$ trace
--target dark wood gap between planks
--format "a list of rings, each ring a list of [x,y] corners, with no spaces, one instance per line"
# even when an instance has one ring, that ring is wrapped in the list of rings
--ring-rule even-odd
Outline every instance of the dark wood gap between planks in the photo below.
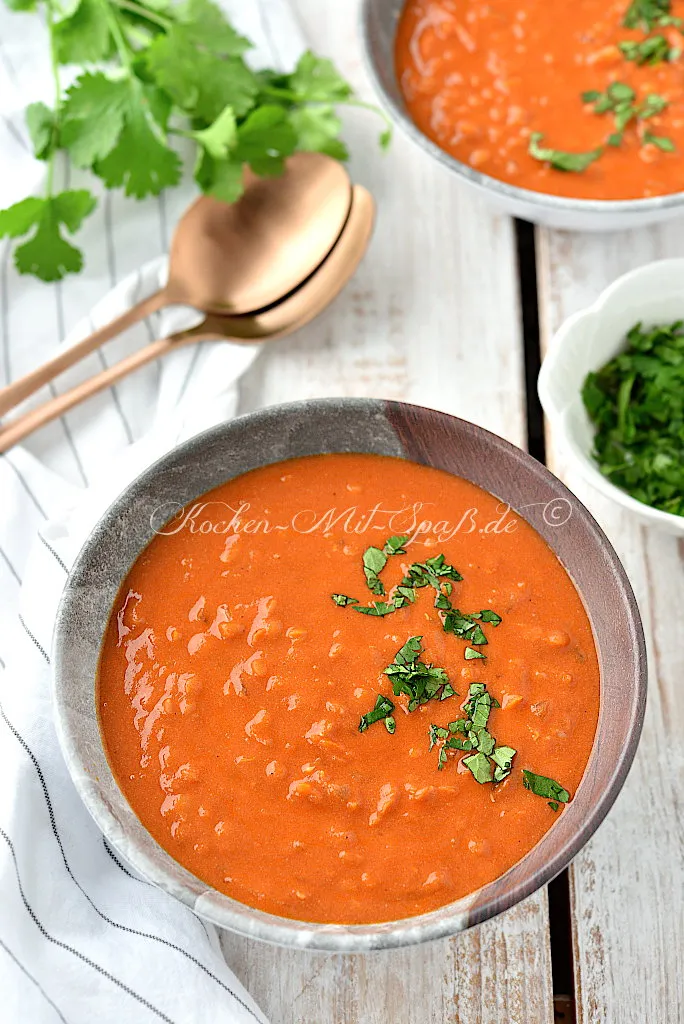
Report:
[[[541,363],[540,328],[537,283],[537,270],[535,232],[534,226],[526,221],[516,220],[515,224],[524,361],[528,453],[541,462],[546,463],[544,419],[537,392],[537,379]],[[575,986],[569,880],[566,870],[549,884],[548,891],[551,953],[555,1024],[576,1024]]]

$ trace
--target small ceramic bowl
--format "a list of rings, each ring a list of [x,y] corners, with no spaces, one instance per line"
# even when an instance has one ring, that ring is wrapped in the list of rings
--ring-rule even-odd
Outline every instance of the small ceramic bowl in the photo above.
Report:
[[[419,129],[408,114],[396,77],[394,53],[397,25],[406,0],[361,0],[361,32],[367,64],[376,89],[393,120],[413,141],[467,185],[477,190],[502,210],[514,216],[552,227],[575,230],[608,231],[639,227],[684,215],[684,192],[655,197],[623,201],[578,199],[556,196],[521,188],[493,178],[458,160],[443,150]]]
[[[632,762],[642,726],[646,692],[645,646],[638,610],[627,577],[608,540],[579,500],[538,462],[500,438],[468,422],[420,407],[376,400],[327,399],[271,408],[221,425],[185,443],[146,470],[105,513],[79,555],[68,580],[59,611],[54,640],[56,721],[64,756],[77,789],[96,822],[124,858],[143,875],[211,921],[249,937],[295,947],[341,952],[355,952],[394,947],[448,936],[486,920],[525,898],[561,871],[598,827],[616,798]],[[294,457],[328,452],[364,452],[382,454],[436,467],[461,476],[498,496],[536,529],[558,555],[582,595],[595,635],[601,672],[601,704],[596,737],[586,772],[573,798],[538,844],[506,874],[464,898],[422,916],[368,925],[329,925],[281,918],[244,905],[208,887],[159,847],[137,818],[114,780],[102,744],[94,695],[99,653],[108,618],[119,588],[134,561],[154,536],[152,518],[156,508],[184,506],[215,486],[256,467]]]
[[[627,331],[640,320],[646,326],[684,320],[684,258],[654,262],[622,276],[603,292],[592,306],[570,317],[554,336],[539,375],[538,388],[541,404],[563,448],[580,474],[599,491],[631,512],[642,522],[674,535],[684,536],[684,517],[656,509],[642,503],[611,483],[600,471],[592,456],[594,429],[583,405],[581,390],[587,374],[600,368],[623,348]]]

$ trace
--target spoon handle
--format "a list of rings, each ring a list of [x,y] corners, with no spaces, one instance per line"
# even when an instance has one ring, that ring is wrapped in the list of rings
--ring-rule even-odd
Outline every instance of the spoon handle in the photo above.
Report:
[[[0,453],[7,451],[36,430],[57,418],[84,400],[113,385],[129,374],[184,344],[224,337],[213,331],[209,320],[195,327],[178,333],[167,338],[157,340],[146,345],[112,366],[13,420],[0,429]]]
[[[167,300],[165,288],[145,298],[106,325],[70,347],[61,351],[53,358],[11,384],[0,389],[0,417],[6,413],[63,372],[113,338],[129,328],[142,319],[163,307]]]

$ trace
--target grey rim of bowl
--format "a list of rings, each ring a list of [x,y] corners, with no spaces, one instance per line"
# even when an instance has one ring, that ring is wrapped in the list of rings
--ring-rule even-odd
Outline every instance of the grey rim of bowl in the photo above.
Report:
[[[509,200],[536,205],[551,211],[581,214],[594,213],[614,215],[684,208],[684,191],[653,197],[629,200],[599,200],[567,198],[514,186],[476,170],[461,162],[440,147],[421,131],[410,117],[402,104],[387,86],[386,81],[374,58],[371,25],[374,14],[372,7],[378,0],[362,0],[359,19],[365,64],[376,90],[395,122],[410,139],[442,165],[471,184]],[[384,0],[388,4],[397,3],[397,18],[406,0]],[[392,61],[390,72],[398,90]]]
[[[199,434],[170,451],[135,478],[103,514],[77,556],[60,602],[53,636],[54,708],[59,742],[70,773],[81,798],[96,824],[125,860],[150,881],[185,904],[201,917],[243,936],[286,947],[340,953],[391,949],[449,937],[494,917],[527,898],[558,875],[589,840],[611,809],[631,768],[641,734],[645,710],[647,678],[645,640],[634,593],[617,554],[591,513],[546,467],[498,435],[462,419],[412,404],[374,399],[330,398],[278,404],[222,423]],[[128,495],[149,475],[166,463],[172,464],[182,450],[186,457],[201,456],[205,444],[227,432],[247,429],[262,420],[331,406],[352,415],[373,410],[389,423],[391,407],[413,410],[418,414],[446,415],[531,470],[578,507],[586,519],[587,530],[596,537],[615,572],[629,613],[635,664],[635,689],[631,700],[629,740],[603,793],[572,836],[541,867],[510,886],[504,895],[471,908],[476,896],[489,886],[426,914],[369,925],[334,925],[284,918],[268,914],[217,892],[205,883],[206,891],[220,897],[220,905],[196,906],[197,900],[189,886],[174,880],[166,870],[160,871],[141,850],[123,852],[111,832],[120,832],[120,825],[103,798],[83,781],[87,771],[79,748],[72,741],[68,716],[60,699],[65,683],[57,649],[59,636],[69,623],[69,583],[79,570],[106,517],[125,509]],[[166,860],[191,883],[199,880],[159,846]],[[499,883],[523,864],[527,855],[493,883]],[[596,738],[589,761],[595,754]]]

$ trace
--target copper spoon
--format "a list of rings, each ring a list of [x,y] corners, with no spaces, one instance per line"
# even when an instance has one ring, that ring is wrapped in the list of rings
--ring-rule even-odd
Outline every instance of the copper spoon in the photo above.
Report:
[[[119,317],[12,384],[0,389],[0,417],[75,363],[140,320],[168,305],[186,305],[210,314],[244,315],[274,304],[298,286],[319,266],[336,242],[348,216],[351,200],[351,183],[344,167],[337,161],[322,154],[298,153],[288,160],[285,174],[279,178],[260,179],[247,171],[245,195],[232,206],[208,196],[199,197],[180,220],[171,245],[168,281],[163,288],[142,300]]]
[[[61,415],[85,399],[114,384],[138,368],[184,345],[210,340],[253,341],[269,341],[291,333],[306,324],[321,312],[341,290],[353,275],[368,245],[374,221],[374,203],[370,194],[361,186],[355,186],[348,220],[338,241],[320,267],[305,284],[280,303],[263,312],[251,316],[235,317],[208,316],[200,325],[150,343],[118,363],[9,423],[0,432],[0,452],[6,451],[37,429]]]

